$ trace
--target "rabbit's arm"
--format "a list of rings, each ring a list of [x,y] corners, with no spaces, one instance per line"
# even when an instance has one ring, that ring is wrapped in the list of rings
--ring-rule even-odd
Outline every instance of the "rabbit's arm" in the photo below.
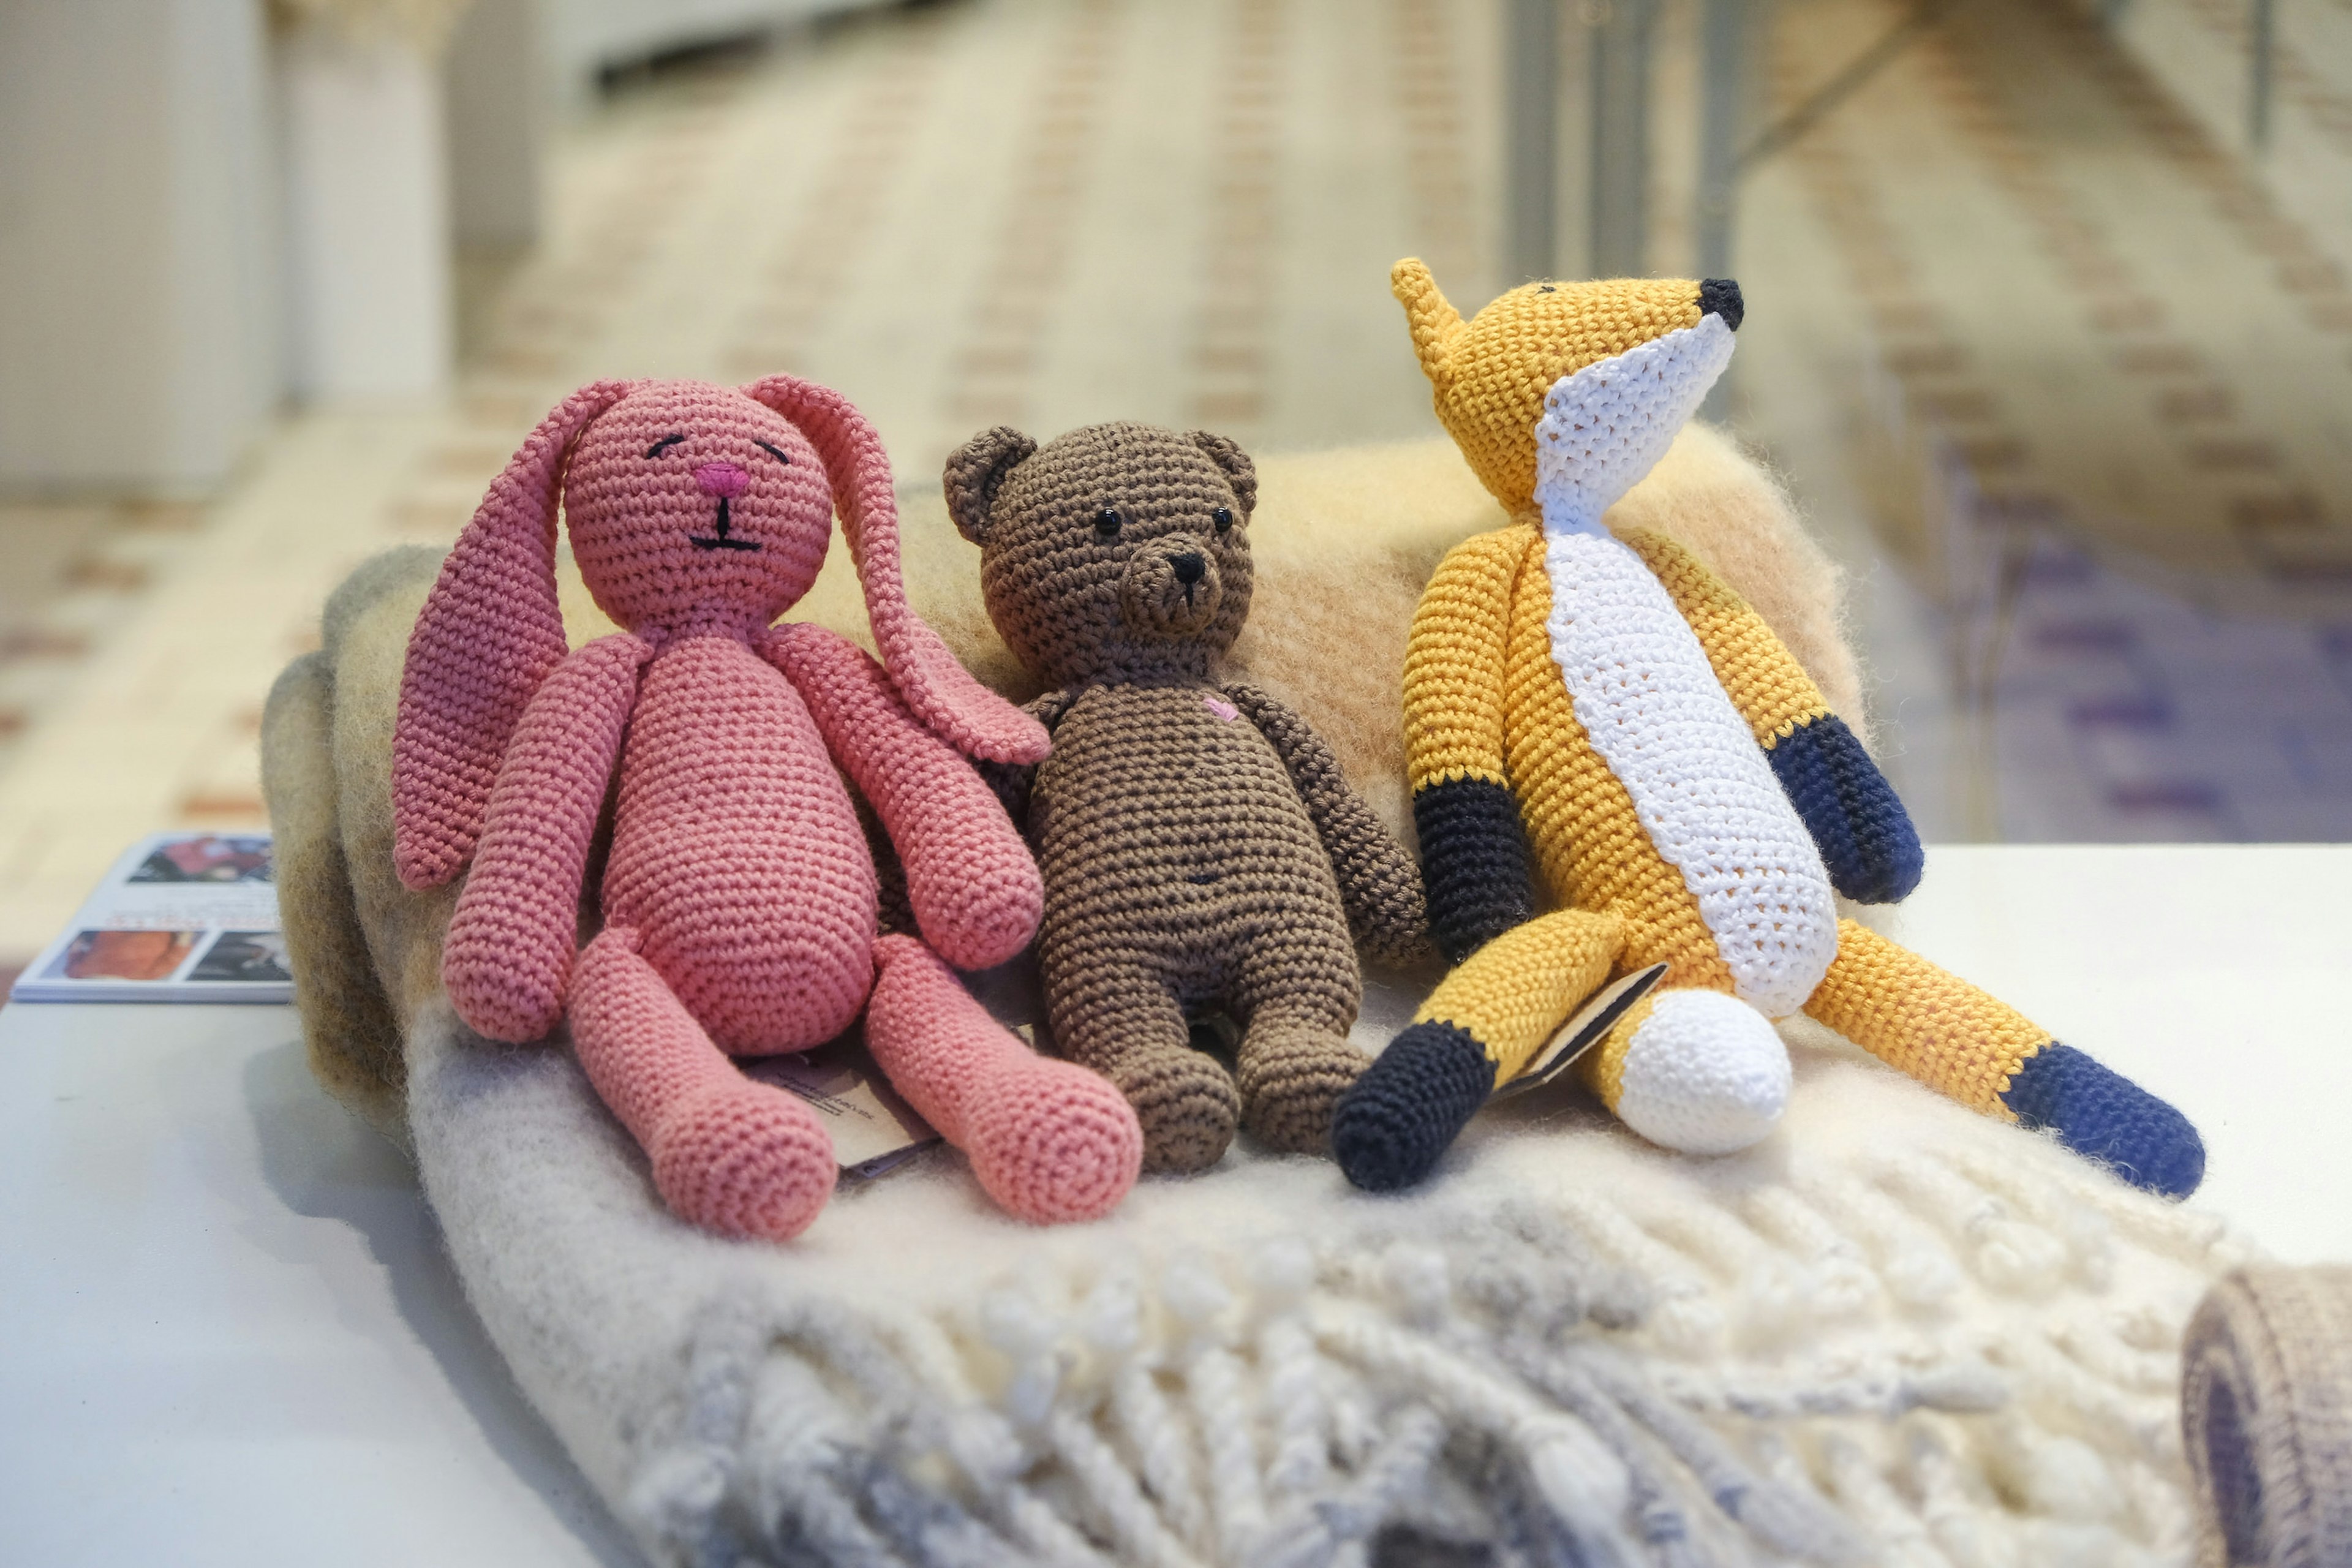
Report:
[[[1622,541],[1645,560],[1696,634],[1716,675],[1765,751],[1769,763],[1818,847],[1836,890],[1857,902],[1896,902],[1914,889],[1924,868],[1924,851],[1904,805],[1849,727],[1831,710],[1817,686],[1757,612],[1679,543],[1658,532],[1633,530]]]
[[[1236,682],[1223,686],[1224,693],[1276,751],[1316,827],[1335,871],[1350,928],[1359,944],[1377,962],[1397,964],[1417,962],[1434,953],[1427,931],[1427,908],[1420,874],[1412,858],[1347,781],[1328,746],[1303,717],[1255,686]]]
[[[951,963],[965,970],[990,967],[1016,956],[1033,938],[1043,910],[1043,889],[1037,867],[996,797],[968,761],[913,718],[873,658],[838,635],[804,622],[772,628],[761,641],[761,651],[786,675],[805,700],[830,752],[876,810],[907,871],[909,902],[925,940]]]
[[[1408,773],[1433,937],[1448,959],[1458,963],[1486,942],[1530,918],[1533,898],[1526,837],[1505,762],[1503,708],[1507,626],[1517,579],[1541,538],[1530,528],[1512,527],[1473,537],[1449,552],[1423,593],[1412,622],[1402,688]]]
[[[637,689],[639,670],[653,650],[649,645],[626,634],[598,639],[567,657],[531,696],[501,761],[468,878],[448,931],[443,957],[444,983],[461,1018],[485,1037],[519,1043],[543,1037],[562,1016],[577,939],[578,915],[585,862]]]

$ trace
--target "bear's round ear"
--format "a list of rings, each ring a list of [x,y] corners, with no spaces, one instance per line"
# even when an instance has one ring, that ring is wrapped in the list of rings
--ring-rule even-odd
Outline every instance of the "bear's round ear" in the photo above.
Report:
[[[949,458],[944,469],[943,483],[949,512],[961,535],[975,545],[982,542],[995,496],[1013,469],[1038,450],[1035,441],[1010,426],[998,426],[973,437]]]
[[[1186,432],[1186,437],[1203,450],[1226,473],[1245,518],[1253,512],[1256,498],[1257,479],[1253,461],[1238,444],[1228,437],[1202,430]]]

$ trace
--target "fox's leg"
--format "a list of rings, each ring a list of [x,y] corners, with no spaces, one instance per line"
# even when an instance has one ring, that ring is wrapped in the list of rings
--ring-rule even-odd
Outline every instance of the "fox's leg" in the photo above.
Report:
[[[1671,987],[1654,992],[1629,1009],[1576,1067],[1597,1094],[1632,1130],[1663,1147],[1691,1154],[1726,1154],[1748,1147],[1771,1131],[1785,1107],[1793,1077],[1787,1050],[1769,1020],[1748,1005],[1724,992],[1698,987]]]
[[[680,1218],[730,1236],[787,1240],[803,1231],[822,1210],[834,1186],[837,1169],[829,1136],[814,1111],[793,1094],[746,1078],[681,1005],[661,976],[638,954],[636,932],[609,926],[581,952],[573,973],[568,1012],[575,1049],[597,1093],[647,1152],[660,1195]]]
[[[1093,1219],[1109,1212],[1133,1185],[1142,1160],[1143,1136],[1135,1111],[1110,1081],[1076,1063],[1039,1056],[990,1016],[936,954],[912,936],[892,935],[880,938],[875,948],[879,971],[866,1016],[867,1046],[895,1089],[952,1144],[965,1152],[983,1189],[1011,1214],[1038,1225]]]
[[[1486,942],[1446,976],[1398,1036],[1339,1100],[1332,1129],[1333,1152],[1350,1182],[1368,1190],[1389,1191],[1411,1185],[1425,1177],[1495,1088],[1515,1077],[1564,1021],[1605,980],[1622,944],[1622,923],[1614,916],[1569,910],[1530,920]]]
[[[2197,1188],[2203,1174],[2204,1148],[2193,1127],[2178,1110],[2051,1035],[1992,996],[1851,920],[1840,924],[1839,954],[1805,1011],[1914,1079],[1971,1108],[2028,1127],[2050,1129],[2069,1149],[2109,1165],[2132,1184],[2169,1196],[2184,1197]]]

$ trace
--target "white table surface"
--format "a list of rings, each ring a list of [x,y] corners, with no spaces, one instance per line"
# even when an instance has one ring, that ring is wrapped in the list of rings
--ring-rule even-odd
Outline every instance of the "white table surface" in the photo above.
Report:
[[[26,1005],[0,1011],[0,1562],[32,1564],[415,1565],[629,1563],[635,1551],[515,1391],[467,1309],[404,1157],[325,1098],[309,1078],[291,1008]],[[2352,880],[2352,847],[1982,847],[1934,849],[1927,880],[1889,930],[2184,1108],[2206,1135],[2211,1160],[2200,1204],[2230,1215],[2282,1258],[2352,1259],[2352,1030],[2342,985],[2352,959],[2352,905],[2333,899],[2337,876]]]

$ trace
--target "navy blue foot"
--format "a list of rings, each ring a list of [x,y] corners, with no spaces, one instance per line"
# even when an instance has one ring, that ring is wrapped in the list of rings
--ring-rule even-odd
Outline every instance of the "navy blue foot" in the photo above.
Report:
[[[1482,1047],[1466,1031],[1448,1023],[1433,1021],[1412,1025],[1400,1034],[1339,1101],[1332,1124],[1332,1148],[1339,1167],[1352,1184],[1370,1192],[1390,1192],[1411,1186],[1426,1177],[1494,1089],[1495,1068]]]
[[[2027,1129],[2051,1129],[2072,1151],[2108,1165],[2133,1185],[2171,1198],[2185,1198],[2198,1188],[2204,1173],[2205,1153],[2200,1134],[2179,1111],[2074,1048],[2053,1041],[2027,1060],[2001,1098]]]

